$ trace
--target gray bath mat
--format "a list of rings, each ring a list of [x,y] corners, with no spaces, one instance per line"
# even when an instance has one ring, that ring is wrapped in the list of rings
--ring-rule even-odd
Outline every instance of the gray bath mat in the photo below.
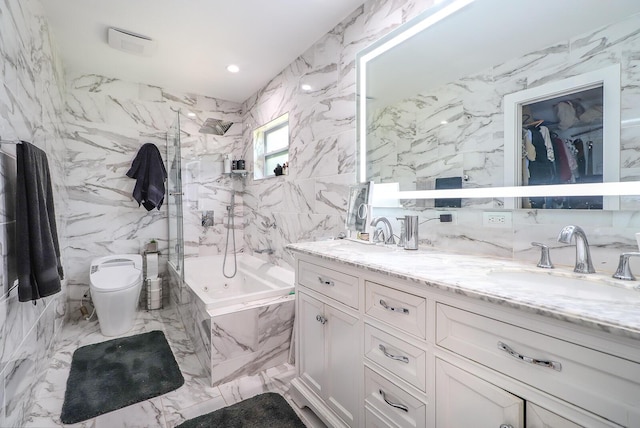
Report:
[[[208,428],[212,427],[241,428],[276,427],[281,428],[304,428],[305,426],[284,398],[276,393],[264,393],[208,414],[203,415],[186,421],[175,428]]]
[[[183,385],[184,379],[171,350],[162,331],[151,332],[112,340],[79,348],[74,352],[61,415],[61,421],[66,424],[72,424],[155,397],[176,389]]]

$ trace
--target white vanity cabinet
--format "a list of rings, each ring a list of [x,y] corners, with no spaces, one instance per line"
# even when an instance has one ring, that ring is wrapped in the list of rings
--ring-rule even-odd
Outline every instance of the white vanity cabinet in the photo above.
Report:
[[[302,252],[296,255],[297,269],[296,357],[297,377],[292,381],[294,401],[300,406],[308,406],[329,426],[415,428],[507,428],[640,427],[640,341],[572,323],[510,305],[450,291],[397,275],[387,274],[379,268],[370,270],[365,259],[360,267],[357,263],[344,264],[326,257]]]
[[[360,398],[362,377],[356,374],[361,367],[360,349],[358,345],[361,339],[361,330],[358,313],[348,305],[358,307],[358,297],[357,278],[337,272],[333,272],[320,265],[300,262],[298,268],[296,308],[296,355],[297,377],[292,383],[299,393],[296,401],[312,408],[330,426],[358,426],[362,407]],[[340,302],[348,302],[347,307]]]

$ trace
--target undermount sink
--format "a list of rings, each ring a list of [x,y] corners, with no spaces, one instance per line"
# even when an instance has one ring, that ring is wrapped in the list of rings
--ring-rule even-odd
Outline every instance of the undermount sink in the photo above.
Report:
[[[536,291],[550,295],[572,297],[579,299],[606,301],[624,301],[630,299],[640,299],[640,290],[635,288],[640,284],[636,281],[625,283],[607,278],[601,275],[593,276],[575,274],[550,270],[541,271],[525,270],[494,270],[487,273],[490,279],[511,289]]]

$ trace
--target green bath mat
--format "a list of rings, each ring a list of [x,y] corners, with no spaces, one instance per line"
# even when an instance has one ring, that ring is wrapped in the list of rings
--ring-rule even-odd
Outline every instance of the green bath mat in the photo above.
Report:
[[[74,352],[67,384],[61,417],[61,421],[66,424],[72,424],[161,395],[176,389],[184,384],[184,379],[162,330],[151,332],[107,341],[79,348]]]
[[[241,428],[275,427],[282,428],[305,428],[304,424],[282,396],[276,393],[264,393],[216,411],[186,421],[175,428],[208,428],[212,427]]]

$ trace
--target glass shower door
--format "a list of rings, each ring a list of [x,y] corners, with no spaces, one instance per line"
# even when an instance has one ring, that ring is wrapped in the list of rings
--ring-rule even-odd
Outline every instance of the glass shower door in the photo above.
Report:
[[[169,262],[179,274],[181,278],[184,278],[183,269],[184,252],[182,184],[181,169],[180,132],[180,115],[178,111],[174,122],[167,132],[167,160],[169,168],[168,175],[168,187],[169,191],[168,204],[169,220],[168,218],[169,232]]]

